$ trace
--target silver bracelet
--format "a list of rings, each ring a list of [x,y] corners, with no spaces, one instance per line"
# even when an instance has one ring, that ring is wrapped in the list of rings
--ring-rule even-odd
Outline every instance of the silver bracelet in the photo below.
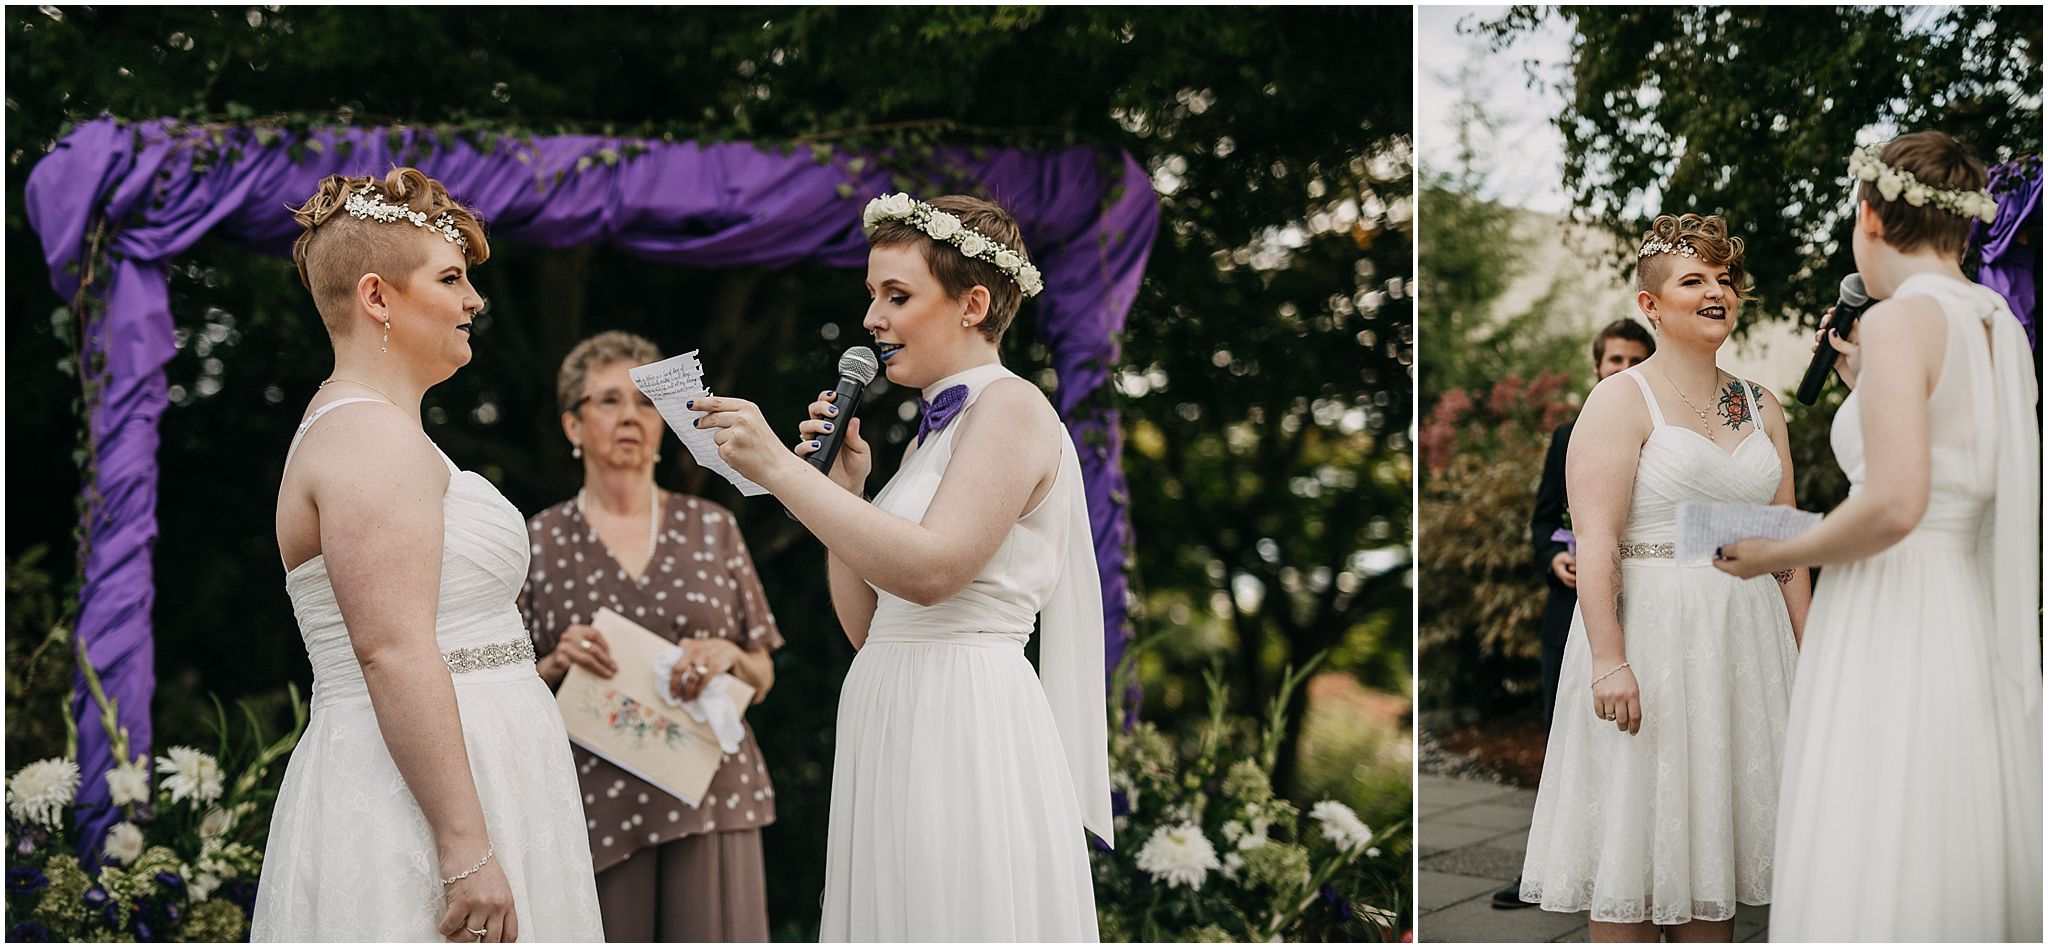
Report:
[[[484,857],[467,870],[452,876],[440,880],[440,885],[448,886],[467,878],[479,871],[490,861],[494,854],[494,844],[487,844],[487,851]]]
[[[1591,684],[1597,686],[1599,683],[1619,671],[1630,667],[1630,663],[1625,661],[1613,669],[1595,679]]]

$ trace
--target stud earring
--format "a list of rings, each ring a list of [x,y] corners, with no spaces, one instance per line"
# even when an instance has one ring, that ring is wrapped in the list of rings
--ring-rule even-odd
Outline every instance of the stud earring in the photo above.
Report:
[[[384,321],[384,330],[383,343],[380,349],[383,352],[388,352],[388,344],[391,325],[388,319]]]
[[[968,320],[963,319],[960,325],[964,328],[969,328],[970,324]]]
[[[572,446],[572,458],[581,460],[582,456],[584,456],[579,443]]]

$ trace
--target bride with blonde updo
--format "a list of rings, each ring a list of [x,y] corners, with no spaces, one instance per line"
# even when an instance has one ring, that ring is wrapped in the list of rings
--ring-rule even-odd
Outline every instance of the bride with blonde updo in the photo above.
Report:
[[[1803,569],[1744,581],[1717,571],[1709,560],[1676,560],[1676,506],[1687,501],[1792,505],[1794,480],[1782,409],[1770,392],[1719,369],[1715,356],[1732,331],[1749,287],[1741,242],[1720,217],[1659,216],[1640,243],[1635,272],[1638,310],[1658,334],[1654,356],[1599,383],[1589,395],[1570,442],[1565,475],[1579,548],[1578,593],[1525,861],[1521,897],[1554,912],[1589,912],[1593,941],[1729,941],[1736,905],[1769,902],[1778,774],[1798,640],[1809,596]]]
[[[470,270],[490,257],[481,223],[437,182],[408,167],[383,178],[328,176],[295,217],[304,229],[293,256],[334,347],[334,371],[313,396],[288,452],[277,501],[276,530],[284,577],[314,676],[310,722],[292,755],[275,805],[251,931],[254,941],[599,941],[603,939],[577,783],[564,726],[514,602],[526,574],[528,550],[523,516],[483,476],[457,468],[426,435],[419,420],[422,394],[471,360],[471,331],[484,302],[470,282]]]

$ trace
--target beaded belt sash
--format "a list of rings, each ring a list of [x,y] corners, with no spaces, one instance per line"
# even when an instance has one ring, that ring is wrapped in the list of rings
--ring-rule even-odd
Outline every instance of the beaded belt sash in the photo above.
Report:
[[[536,653],[531,640],[524,638],[474,647],[459,648],[441,653],[451,672],[458,673],[490,669],[518,663],[536,664]]]
[[[1675,544],[1670,542],[1661,543],[1627,543],[1619,545],[1619,553],[1622,558],[1653,558],[1670,559],[1675,558]]]

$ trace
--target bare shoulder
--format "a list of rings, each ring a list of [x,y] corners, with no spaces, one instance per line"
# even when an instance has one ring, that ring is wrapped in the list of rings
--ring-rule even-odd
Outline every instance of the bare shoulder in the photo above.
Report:
[[[1589,435],[1604,440],[1632,440],[1638,443],[1647,438],[1651,427],[1651,419],[1645,399],[1646,395],[1637,382],[1624,372],[1614,374],[1596,384],[1589,394],[1573,428],[1573,444]]]
[[[317,490],[327,494],[335,484],[376,485],[381,489],[430,491],[436,494],[445,491],[450,475],[438,452],[411,417],[393,405],[377,403],[359,403],[326,413],[308,432],[293,466],[304,464]]]
[[[990,409],[990,414],[1000,415],[1009,420],[1020,421],[1033,418],[1043,421],[1057,422],[1057,414],[1050,402],[1037,386],[1019,377],[1006,377],[990,383],[979,396],[978,403]]]

